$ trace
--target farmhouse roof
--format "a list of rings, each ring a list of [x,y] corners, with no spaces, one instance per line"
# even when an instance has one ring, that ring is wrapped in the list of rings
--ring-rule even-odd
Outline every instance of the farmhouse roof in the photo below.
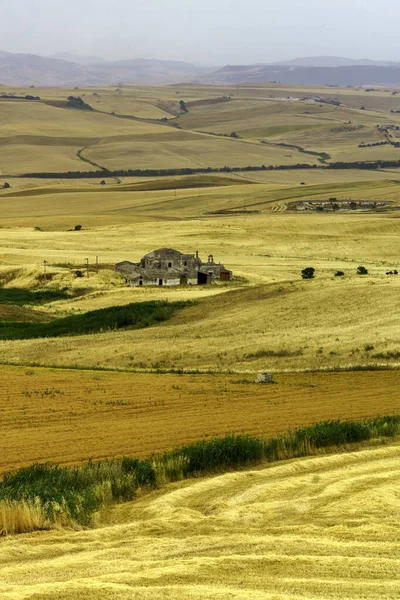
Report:
[[[160,248],[162,249],[155,250],[145,255],[145,257],[152,258],[156,258],[163,255],[174,256],[178,257],[182,255],[182,253],[174,249],[170,248]]]

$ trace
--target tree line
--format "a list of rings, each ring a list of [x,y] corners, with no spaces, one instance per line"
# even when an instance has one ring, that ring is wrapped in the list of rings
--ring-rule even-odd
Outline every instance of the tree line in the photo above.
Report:
[[[291,170],[334,169],[340,170],[347,169],[351,169],[374,170],[386,168],[400,168],[400,160],[380,160],[364,162],[359,161],[351,162],[335,162],[322,165],[299,163],[292,165],[271,165],[251,166],[231,167],[227,166],[215,168],[209,167],[200,168],[152,169],[125,169],[96,171],[43,172],[27,173],[17,176],[23,178],[61,178],[65,179],[88,178],[97,178],[101,175],[103,177],[136,177],[186,175],[209,173],[226,173],[258,171]]]

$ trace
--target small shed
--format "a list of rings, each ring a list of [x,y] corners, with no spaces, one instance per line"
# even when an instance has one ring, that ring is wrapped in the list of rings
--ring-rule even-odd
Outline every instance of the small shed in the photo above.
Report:
[[[260,373],[257,375],[256,382],[257,383],[272,383],[273,381],[273,377],[271,373]]]

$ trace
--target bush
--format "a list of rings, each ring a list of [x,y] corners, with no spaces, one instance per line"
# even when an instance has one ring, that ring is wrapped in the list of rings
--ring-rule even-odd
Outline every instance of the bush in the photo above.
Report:
[[[363,266],[359,266],[357,269],[357,274],[362,275],[366,275],[368,274],[368,270]]]
[[[344,272],[342,271],[338,271],[335,273],[335,277],[340,277],[344,276]]]
[[[9,183],[7,182],[5,182],[3,186],[3,189],[9,189],[11,187]]]
[[[81,225],[77,225],[74,227],[74,231],[79,231],[83,228],[82,227]]]
[[[302,278],[305,279],[310,279],[314,278],[315,274],[315,269],[312,267],[307,267],[301,271]]]
[[[76,270],[78,271],[75,271],[75,274],[76,278],[82,278],[84,277],[84,273],[80,270]]]

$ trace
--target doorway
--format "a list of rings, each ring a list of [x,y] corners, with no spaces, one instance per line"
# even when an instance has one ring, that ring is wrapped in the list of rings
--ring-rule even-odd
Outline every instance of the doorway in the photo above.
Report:
[[[201,285],[207,284],[207,274],[200,272],[198,272],[198,284]]]

